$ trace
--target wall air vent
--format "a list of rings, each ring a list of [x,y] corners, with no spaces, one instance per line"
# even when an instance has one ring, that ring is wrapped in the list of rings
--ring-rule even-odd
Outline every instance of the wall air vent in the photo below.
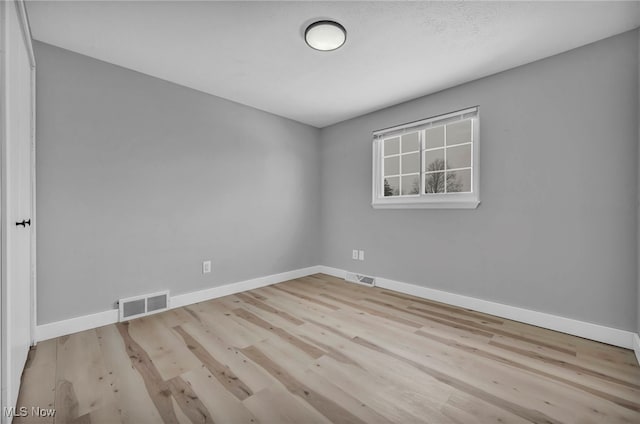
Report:
[[[166,310],[169,308],[169,291],[148,294],[121,299],[118,301],[119,311],[119,321],[124,321],[152,314],[158,312]]]
[[[375,278],[370,276],[363,275],[347,272],[345,278],[345,280],[351,282],[371,287],[375,287]]]

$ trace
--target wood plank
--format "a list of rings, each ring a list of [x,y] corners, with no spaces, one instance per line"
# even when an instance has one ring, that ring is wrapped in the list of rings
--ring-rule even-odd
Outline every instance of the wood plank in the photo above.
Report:
[[[283,292],[302,299],[308,302],[314,303],[335,311],[340,309],[340,307],[336,305],[316,298],[312,296],[307,295],[293,287],[286,288],[281,285],[276,285],[272,287]]]
[[[253,298],[249,295],[240,293],[241,294],[236,294],[236,297],[253,306],[278,316],[288,321],[294,325],[300,325],[304,324],[304,321],[299,319],[284,311],[274,307],[263,301]]]
[[[116,402],[113,391],[106,378],[108,372],[103,360],[95,330],[90,330],[57,339],[56,381],[55,402],[56,413],[54,422],[60,424],[80,419],[85,421],[90,419],[91,414],[95,413],[111,415],[113,422],[121,422],[119,411],[115,408]]]
[[[269,333],[265,331],[258,331],[243,320],[235,316],[232,312],[225,309],[221,310],[217,309],[218,303],[213,301],[209,301],[185,307],[200,318],[200,324],[205,327],[213,334],[224,339],[235,346],[242,347],[247,347],[269,336]]]
[[[162,379],[167,380],[180,375],[188,371],[199,367],[201,364],[185,345],[179,335],[175,333],[171,327],[168,327],[163,323],[161,318],[154,316],[140,318],[129,322],[127,328],[127,333],[140,347],[153,362]]]
[[[495,335],[491,340],[497,342],[498,344],[512,347],[539,354],[543,356],[552,358],[555,360],[583,366],[610,376],[619,379],[634,383],[640,382],[640,375],[632,368],[620,363],[613,363],[606,361],[596,359],[588,355],[583,355],[577,351],[575,357],[541,346],[499,335]],[[637,365],[636,368],[640,369]]]
[[[126,424],[151,424],[161,422],[161,416],[155,406],[146,388],[144,379],[140,373],[134,372],[135,368],[132,364],[128,355],[128,351],[117,327],[109,325],[96,329],[101,351],[107,372],[106,379],[113,392],[121,412],[121,421]]]
[[[322,357],[311,366],[309,372],[323,376],[348,393],[357,393],[358,399],[394,422],[410,422],[423,421],[425,416],[432,417],[433,421],[445,423],[451,421],[440,413],[439,409],[442,403],[446,401],[452,389],[427,375],[416,371],[413,367],[389,357],[375,353],[349,340],[344,340],[341,336],[314,325],[307,324],[296,329],[297,333],[307,334],[314,342],[320,339],[325,344],[334,346],[345,356],[349,358],[350,362],[342,362],[334,360],[329,356]]]
[[[384,296],[390,296],[412,304],[422,305],[429,308],[435,308],[450,312],[454,315],[461,315],[496,324],[503,325],[504,319],[467,309],[447,305],[439,302],[418,298],[411,296],[384,290],[380,290],[379,293]],[[403,302],[403,304],[407,304]]]
[[[296,424],[304,423],[313,424],[330,424],[331,422],[307,403],[294,396],[284,388],[276,387],[270,387],[270,388],[262,390],[244,401],[245,406],[256,416],[260,416],[260,422],[267,423]]]
[[[200,326],[193,324],[184,324],[183,329],[197,341],[208,352],[221,364],[228,368],[250,392],[255,393],[264,389],[272,386],[274,381],[270,375],[252,363],[239,351],[240,347],[235,347],[230,341],[220,337],[209,328],[204,326]]]
[[[462,424],[472,423],[493,424],[501,424],[505,423],[516,424],[528,424],[532,422],[530,421],[482,400],[463,392],[455,391],[441,409],[443,414],[457,423]]]
[[[437,313],[424,308],[410,307],[406,308],[413,311],[419,312],[428,316],[433,316],[441,318],[469,327],[501,335],[534,344],[540,345],[572,356],[576,356],[576,353],[574,349],[556,345],[552,343],[529,337],[523,336],[514,332],[507,331],[500,328],[489,327],[485,325],[476,323],[472,320],[451,318],[444,314]]]
[[[467,325],[465,321],[460,321],[454,318],[449,320],[447,314],[441,314],[439,319],[438,315],[429,315],[416,312],[407,307],[387,302],[375,302],[376,306],[394,311],[397,313],[404,313],[409,314],[415,322],[422,324],[422,326],[429,325],[435,323],[446,326],[464,333],[478,335],[484,337],[490,338],[494,336],[494,334],[489,328],[483,329]]]
[[[292,394],[302,399],[332,422],[348,424],[364,424],[368,422],[362,419],[352,412],[341,406],[337,401],[326,396],[319,392],[314,390],[300,379],[297,379],[282,366],[278,364],[258,348],[254,346],[248,348],[242,349],[242,352],[255,363],[259,365],[268,372],[282,384]],[[388,422],[388,420],[370,410],[368,414],[376,416],[376,422]],[[345,399],[346,393],[342,393],[341,400]],[[334,395],[340,391],[335,388]],[[362,404],[362,408],[366,408],[366,405]]]
[[[179,335],[183,338],[188,347],[192,352],[207,368],[216,379],[231,393],[235,395],[238,399],[242,400],[252,395],[252,390],[230,370],[230,368],[221,363],[210,354],[203,345],[181,327],[179,326],[174,328]]]
[[[415,333],[451,347],[452,347],[501,363],[542,376],[548,379],[554,380],[609,401],[636,412],[640,412],[640,403],[631,401],[574,381],[561,377],[556,374],[541,370],[487,351],[473,347],[454,341],[450,341],[434,335],[421,331]]]
[[[117,328],[123,340],[128,355],[132,365],[141,376],[145,384],[146,390],[163,422],[171,424],[179,422],[174,409],[174,405],[170,389],[155,366],[149,354],[131,336],[129,332],[129,323],[118,323]]]
[[[404,318],[398,317],[390,313],[385,312],[378,309],[369,307],[363,304],[360,304],[346,300],[341,299],[335,296],[327,294],[322,294],[322,296],[333,300],[339,303],[347,305],[356,310],[363,311],[371,315],[383,318],[390,321],[410,327],[414,328],[418,328],[422,327],[422,324]]]
[[[392,421],[402,423],[417,423],[424,422],[424,417],[429,417],[433,422],[444,423],[453,422],[440,412],[441,401],[429,391],[430,384],[419,384],[429,377],[413,372],[411,384],[403,385],[401,381],[409,381],[396,378],[390,379],[383,375],[354,366],[346,366],[328,357],[324,357],[319,359],[316,366],[309,371],[322,376],[349,393],[357,393],[358,399]],[[452,390],[445,388],[437,394],[447,399]],[[388,361],[387,366],[392,369],[397,369],[397,363]],[[400,392],[404,394],[400,399],[396,394]]]
[[[188,384],[193,396],[197,396],[200,403],[210,416],[212,421],[218,423],[258,423],[259,421],[247,407],[239,399],[229,392],[226,389],[218,380],[210,376],[208,372],[202,368],[184,374],[180,377]],[[196,421],[192,420],[193,423],[206,421]]]
[[[489,345],[513,352],[519,355],[534,359],[544,363],[564,368],[575,372],[581,375],[588,375],[609,382],[621,385],[636,390],[640,390],[640,381],[633,382],[612,376],[587,367],[561,360],[555,359],[552,357],[528,350],[515,347],[495,341],[489,341]]]
[[[192,423],[212,424],[214,422],[210,412],[191,387],[191,384],[187,382],[180,377],[175,377],[168,381],[168,387],[180,408]]]
[[[34,416],[31,414],[32,408],[53,409],[55,405],[56,373],[57,351],[57,340],[54,339],[41,342],[35,347],[30,350],[26,366],[22,376],[22,386],[17,403],[17,408],[26,407],[29,412],[29,417],[16,417],[13,422],[16,424],[24,424],[28,423],[41,424],[50,424],[54,422],[54,417],[50,416],[44,417]]]
[[[431,368],[409,359],[403,357],[375,344],[361,338],[356,338],[355,342],[371,349],[400,360],[409,363],[417,369],[448,385],[468,394],[476,397],[525,419],[532,422],[547,423],[560,423],[560,421],[554,419],[536,410],[525,407],[509,401],[473,386],[460,379],[452,377],[438,370]]]
[[[281,328],[273,326],[268,322],[263,320],[250,312],[241,308],[238,308],[233,311],[237,316],[276,335],[285,341],[295,346],[308,355],[313,358],[318,358],[326,353],[318,348],[294,336]]]

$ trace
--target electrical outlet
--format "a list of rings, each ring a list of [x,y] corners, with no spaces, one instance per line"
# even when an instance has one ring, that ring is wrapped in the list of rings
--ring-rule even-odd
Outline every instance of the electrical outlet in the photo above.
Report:
[[[202,266],[202,272],[203,274],[210,273],[211,271],[211,261],[209,260],[207,261],[203,261]]]
[[[359,250],[358,254],[358,258],[360,261],[364,261],[364,252],[363,250]]]
[[[354,260],[358,260],[358,254],[359,256],[358,250],[353,250],[352,253],[352,259]]]

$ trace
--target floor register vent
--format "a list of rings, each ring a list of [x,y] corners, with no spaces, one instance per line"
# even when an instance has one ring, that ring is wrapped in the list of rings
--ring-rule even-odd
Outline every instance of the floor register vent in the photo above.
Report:
[[[375,287],[375,278],[370,276],[363,275],[352,273],[347,272],[345,278],[345,280],[351,282],[371,287]]]
[[[117,302],[119,309],[119,321],[124,321],[140,317],[167,310],[169,306],[169,291],[165,291],[163,292],[153,293],[121,299]]]

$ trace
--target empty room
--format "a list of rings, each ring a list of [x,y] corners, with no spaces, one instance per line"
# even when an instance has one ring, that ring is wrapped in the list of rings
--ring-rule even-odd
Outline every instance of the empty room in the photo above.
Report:
[[[8,1],[0,1],[0,346],[1,424],[394,423],[464,424],[471,423],[640,423],[640,1],[422,1]]]

